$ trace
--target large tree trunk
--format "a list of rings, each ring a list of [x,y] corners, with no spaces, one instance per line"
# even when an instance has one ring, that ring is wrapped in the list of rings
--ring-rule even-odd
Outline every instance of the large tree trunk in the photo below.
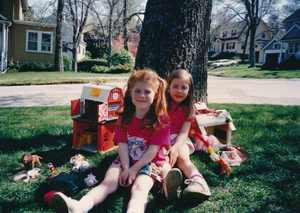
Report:
[[[124,4],[123,19],[123,29],[124,45],[124,49],[128,51],[129,51],[128,42],[128,32],[127,17],[127,2],[130,0],[124,0]]]
[[[57,18],[56,33],[56,42],[55,46],[56,46],[55,50],[54,69],[62,72],[64,71],[63,56],[62,47],[63,49],[62,38],[62,32],[63,16],[64,0],[58,0]]]
[[[254,24],[250,22],[250,28],[251,26],[250,33],[250,44],[249,57],[249,61],[250,67],[254,67],[255,65],[255,42],[256,26],[254,22]]]
[[[186,0],[177,1],[169,0],[148,0],[139,44],[135,67],[138,68],[151,68],[157,72],[161,77],[166,78],[174,69],[186,69],[192,74],[195,85],[195,95],[196,101],[201,101],[207,103],[207,52],[209,35],[210,21],[210,17],[212,5],[212,0],[196,0],[192,1]]]

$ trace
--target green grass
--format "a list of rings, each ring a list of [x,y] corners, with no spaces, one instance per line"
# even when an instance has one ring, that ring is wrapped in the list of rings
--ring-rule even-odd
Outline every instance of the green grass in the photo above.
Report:
[[[114,81],[118,80],[119,81],[123,81],[124,77],[127,81],[127,79],[130,75],[130,73],[122,74],[102,74],[82,72],[76,72],[78,73],[72,72],[20,72],[16,73],[7,73],[0,75],[0,85],[4,86],[13,85],[19,85],[42,84],[46,84],[69,83],[83,83],[96,82],[100,80],[104,82]]]
[[[220,109],[227,109],[231,114],[236,130],[232,134],[232,144],[241,146],[246,149],[250,161],[244,162],[239,166],[233,167],[229,176],[220,175],[221,167],[211,161],[208,154],[198,151],[191,156],[192,160],[206,179],[213,195],[206,201],[197,203],[192,203],[181,196],[177,202],[171,203],[166,202],[164,198],[151,192],[148,197],[148,204],[146,212],[150,213],[155,212],[240,212],[300,212],[300,145],[299,141],[300,135],[299,127],[300,123],[300,106],[253,105],[231,104],[210,104],[209,108]],[[116,154],[115,150],[104,154],[98,153],[90,153],[72,149],[72,120],[70,116],[70,107],[64,106],[62,107],[34,107],[12,108],[0,108],[0,192],[0,212],[53,212],[52,208],[43,202],[43,195],[51,190],[45,179],[52,174],[48,168],[48,163],[52,162],[58,172],[66,172],[70,171],[69,159],[74,155],[80,153],[96,164],[92,171],[99,181],[103,180],[103,176]],[[28,183],[12,181],[14,176],[19,173],[22,165],[19,161],[24,152],[41,155],[40,176],[30,179]],[[91,212],[124,212],[130,195],[129,189],[119,188],[117,192],[108,197],[105,202],[95,207]],[[91,189],[85,188],[72,196],[78,200]]]
[[[238,66],[223,67],[221,68],[213,69],[209,70],[209,75],[224,77],[243,78],[264,78],[268,79],[281,78],[300,78],[300,70],[261,70],[261,67],[256,67],[248,68],[250,64],[242,64]]]

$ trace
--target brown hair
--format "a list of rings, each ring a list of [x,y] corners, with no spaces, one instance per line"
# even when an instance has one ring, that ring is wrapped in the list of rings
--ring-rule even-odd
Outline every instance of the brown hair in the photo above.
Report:
[[[122,111],[118,113],[121,117],[121,121],[119,125],[122,128],[126,127],[130,123],[135,112],[135,106],[132,101],[131,95],[132,89],[136,82],[147,82],[151,86],[155,93],[155,98],[150,108],[149,112],[145,115],[140,124],[140,128],[152,128],[156,129],[158,124],[163,125],[162,121],[160,120],[160,116],[167,115],[166,101],[165,94],[167,83],[157,75],[157,73],[150,69],[144,69],[142,70],[134,71],[132,75],[129,78],[127,82],[127,90],[126,88],[124,99],[120,107]]]
[[[173,80],[178,78],[182,78],[187,80],[189,86],[189,90],[188,95],[185,100],[182,101],[179,106],[182,106],[185,110],[185,117],[188,119],[192,118],[194,114],[194,108],[193,110],[194,102],[194,84],[192,76],[188,71],[183,69],[178,69],[180,70],[174,70],[170,75],[167,80],[168,88],[168,90]],[[170,111],[170,110],[172,99],[169,92],[168,91],[166,95],[168,107],[168,111]]]

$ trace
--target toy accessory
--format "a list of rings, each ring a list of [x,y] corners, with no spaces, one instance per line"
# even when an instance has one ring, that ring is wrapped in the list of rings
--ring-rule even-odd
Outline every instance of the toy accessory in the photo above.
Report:
[[[84,178],[84,182],[88,188],[89,187],[90,187],[98,183],[97,179],[96,181],[96,176],[94,176],[91,172],[90,175],[89,173],[85,179]]]
[[[74,166],[73,167],[71,171],[72,172],[83,172],[92,168],[93,166],[93,164],[88,162],[89,161],[84,160],[84,157],[80,154],[78,154],[70,158],[70,164]]]

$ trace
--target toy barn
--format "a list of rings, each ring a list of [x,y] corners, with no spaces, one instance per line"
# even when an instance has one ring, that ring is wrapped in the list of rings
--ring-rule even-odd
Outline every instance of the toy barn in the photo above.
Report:
[[[105,85],[91,86],[84,86],[82,92],[80,99],[72,100],[71,103],[71,116],[78,116],[73,118],[73,147],[77,149],[81,149],[93,152],[99,151],[104,152],[114,148],[117,144],[113,143],[113,139],[117,117],[116,112],[120,105],[123,100],[123,93],[122,89],[117,87]]]
[[[230,145],[231,143],[231,132],[235,130],[236,130],[229,112],[226,110],[212,110],[208,109],[205,103],[200,103],[195,104],[196,112],[196,118],[198,126],[202,134],[207,135],[205,134],[212,135],[213,135],[218,138],[219,141],[223,144]]]

